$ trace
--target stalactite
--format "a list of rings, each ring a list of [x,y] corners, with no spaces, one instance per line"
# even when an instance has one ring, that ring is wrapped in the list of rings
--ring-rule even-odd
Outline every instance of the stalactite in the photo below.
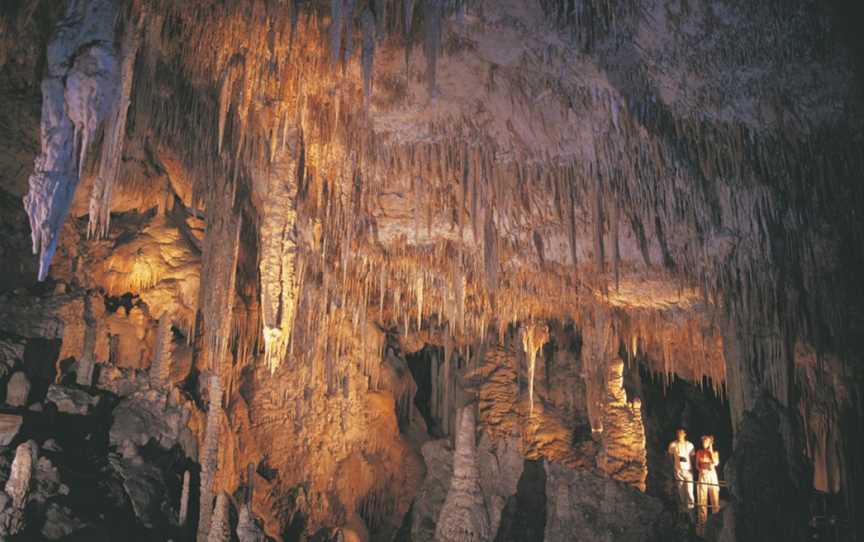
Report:
[[[490,291],[494,291],[498,286],[498,265],[499,267],[497,245],[498,241],[491,209],[485,211],[486,217],[484,227],[484,234],[483,238],[484,248],[484,267],[487,286]]]
[[[224,137],[230,108],[234,91],[234,87],[244,62],[243,56],[235,55],[228,63],[222,76],[220,86],[218,106],[218,118],[217,149],[219,154],[221,154],[224,141]]]
[[[437,87],[436,83],[437,75],[437,63],[441,41],[442,31],[443,5],[441,0],[426,0],[423,5],[424,7],[424,48],[426,60],[426,80],[428,93],[431,98],[437,95]]]
[[[275,372],[285,357],[292,336],[299,298],[300,270],[303,264],[298,261],[298,249],[296,239],[296,204],[297,190],[296,181],[301,172],[297,171],[301,162],[295,158],[299,146],[292,144],[284,155],[271,165],[268,171],[259,173],[253,184],[254,194],[260,212],[259,239],[259,268],[261,288],[261,303],[266,363],[271,372]]]
[[[600,176],[598,175],[594,184],[594,212],[592,217],[592,221],[594,228],[594,253],[597,273],[602,275],[605,271],[605,261],[603,237],[603,225],[604,221],[603,208],[603,190]]]
[[[29,178],[29,189],[24,198],[24,206],[29,217],[34,254],[39,254],[39,280],[45,280],[58,241],[60,229],[65,220],[84,167],[89,146],[106,115],[115,91],[116,60],[113,45],[117,6],[115,2],[104,0],[84,3],[68,0],[64,16],[57,25],[65,31],[57,34],[48,47],[47,75],[42,83],[41,151],[35,160],[33,173]]]
[[[363,85],[364,107],[368,110],[371,99],[374,70],[375,42],[375,18],[371,10],[367,7],[363,12],[361,19],[361,26],[363,39],[362,43],[361,60],[363,76]]]
[[[545,325],[531,323],[522,327],[521,332],[521,338],[523,349],[528,358],[529,384],[529,417],[533,415],[534,405],[534,386],[536,359],[539,352],[549,339],[549,328]]]
[[[121,62],[119,78],[119,90],[116,94],[108,116],[104,139],[102,146],[98,172],[92,188],[89,205],[88,238],[107,238],[110,223],[110,215],[112,191],[119,175],[124,146],[127,120],[136,57],[139,49],[142,26],[145,22],[143,16],[134,25],[130,24],[125,33],[121,50]]]
[[[330,52],[330,56],[331,64],[335,66],[340,58],[343,29],[345,15],[344,0],[331,0],[331,22],[329,30]]]
[[[403,4],[404,30],[406,41],[410,39],[414,14],[415,0],[402,0]],[[406,43],[406,50],[410,48]]]
[[[198,542],[205,542],[209,541],[208,535],[210,531],[213,506],[214,480],[218,461],[217,452],[219,440],[220,426],[222,411],[222,388],[218,374],[213,374],[208,378],[209,388],[209,406],[207,414],[204,441],[201,447],[200,458],[201,471],[200,476],[200,497],[198,533],[197,538]]]
[[[619,237],[619,204],[613,195],[612,210],[610,218],[611,235],[613,244],[612,248],[613,252],[613,271],[615,287],[616,292],[619,291],[620,283],[620,265],[621,261]]]

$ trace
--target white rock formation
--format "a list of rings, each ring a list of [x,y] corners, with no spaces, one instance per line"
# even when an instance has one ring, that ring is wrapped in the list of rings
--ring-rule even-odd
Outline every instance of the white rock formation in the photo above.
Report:
[[[29,177],[29,190],[24,199],[24,206],[29,216],[34,253],[39,255],[39,279],[44,280],[57,245],[60,229],[66,217],[85,164],[89,146],[94,141],[97,131],[114,103],[117,90],[117,63],[113,42],[118,3],[110,0],[95,0],[88,2],[68,0],[64,16],[57,25],[53,41],[47,47],[47,75],[42,83],[41,152],[35,161],[33,174]]]
[[[13,535],[21,531],[24,526],[24,508],[27,502],[33,470],[38,456],[38,446],[34,441],[30,440],[18,446],[11,468],[11,472],[4,489],[5,493],[11,497],[12,501],[11,509],[4,512],[2,517],[3,527],[9,535]]]
[[[184,472],[179,514],[178,519],[178,525],[182,527],[187,523],[190,486],[190,473],[188,470]]]

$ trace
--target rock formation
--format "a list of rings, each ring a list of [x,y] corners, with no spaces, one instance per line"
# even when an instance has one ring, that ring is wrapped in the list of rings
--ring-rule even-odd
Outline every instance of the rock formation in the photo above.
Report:
[[[456,446],[453,462],[453,473],[446,499],[439,515],[434,538],[437,542],[453,542],[488,541],[492,539],[488,514],[480,486],[479,471],[477,465],[475,437],[475,421],[472,407],[464,407],[459,414],[456,438]]]

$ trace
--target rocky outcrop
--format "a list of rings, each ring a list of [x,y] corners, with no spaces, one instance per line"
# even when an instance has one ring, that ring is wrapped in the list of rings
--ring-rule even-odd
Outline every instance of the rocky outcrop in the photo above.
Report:
[[[566,542],[576,540],[593,540],[607,542],[634,542],[660,540],[672,540],[678,538],[664,538],[662,532],[657,532],[663,524],[664,508],[660,501],[622,483],[585,470],[572,470],[557,464],[546,464],[546,485],[547,511],[545,537],[546,542]]]
[[[112,412],[113,420],[109,434],[109,440],[112,445],[120,445],[126,440],[140,447],[153,440],[165,449],[169,449],[178,443],[189,457],[197,457],[197,447],[194,437],[186,425],[191,416],[188,406],[181,403],[179,394],[175,392],[166,393],[162,390],[144,388],[137,391],[123,399]]]
[[[47,391],[46,400],[56,406],[58,411],[63,413],[79,415],[88,415],[99,403],[101,398],[97,395],[93,395],[82,389],[52,384]]]
[[[475,437],[475,425],[473,407],[469,406],[460,410],[458,429],[455,437],[456,446],[453,464],[453,473],[445,501],[438,518],[434,538],[436,542],[490,542],[493,534],[490,529],[489,517],[480,483],[479,470],[477,464]]]

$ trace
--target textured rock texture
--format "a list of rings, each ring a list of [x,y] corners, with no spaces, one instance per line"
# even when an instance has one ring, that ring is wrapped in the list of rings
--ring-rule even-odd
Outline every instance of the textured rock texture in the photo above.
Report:
[[[658,528],[662,525],[663,506],[659,501],[623,484],[587,471],[569,469],[560,465],[548,464],[546,468],[547,483],[546,487],[547,509],[545,540],[551,542],[574,540],[631,541],[665,540]]]
[[[5,446],[9,445],[14,440],[20,429],[23,420],[21,416],[9,414],[0,414],[0,445]]]

